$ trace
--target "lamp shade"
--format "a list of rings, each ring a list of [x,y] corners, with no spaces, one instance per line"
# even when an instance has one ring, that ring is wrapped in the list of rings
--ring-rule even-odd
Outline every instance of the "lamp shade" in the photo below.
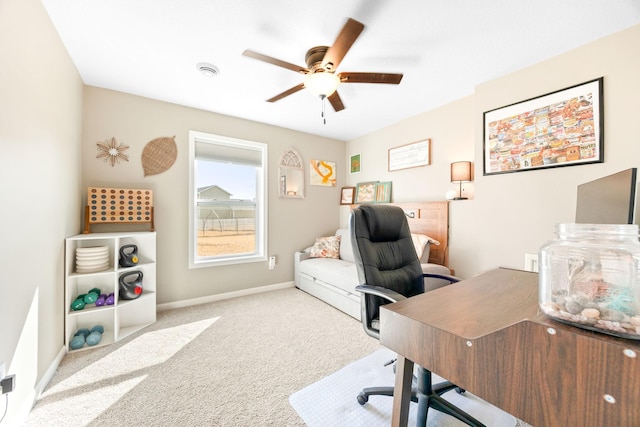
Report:
[[[327,97],[334,93],[340,83],[339,77],[333,73],[325,72],[316,72],[307,74],[304,79],[304,85],[314,96],[325,96]]]
[[[451,163],[451,182],[470,182],[472,173],[471,168],[471,161],[460,161]]]

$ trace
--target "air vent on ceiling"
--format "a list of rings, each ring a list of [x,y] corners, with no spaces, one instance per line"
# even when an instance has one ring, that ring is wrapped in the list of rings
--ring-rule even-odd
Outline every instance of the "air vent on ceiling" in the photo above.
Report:
[[[219,73],[219,69],[215,65],[208,63],[207,63],[202,62],[197,64],[197,69],[204,75],[208,77],[213,77],[218,75]]]

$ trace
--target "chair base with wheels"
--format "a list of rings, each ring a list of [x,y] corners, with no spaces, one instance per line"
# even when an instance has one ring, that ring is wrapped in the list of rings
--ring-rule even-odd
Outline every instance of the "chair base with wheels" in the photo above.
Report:
[[[363,389],[357,396],[357,400],[360,405],[363,405],[367,403],[369,399],[369,396],[377,395],[384,396],[393,396],[394,392],[394,387],[369,387]],[[411,399],[413,402],[418,403],[417,389],[413,388],[412,390]]]
[[[448,381],[432,384],[432,372],[418,365],[417,374],[413,378],[413,384],[410,401],[418,403],[417,426],[426,426],[428,409],[432,408],[449,415],[473,427],[486,427],[485,425],[463,410],[450,403],[441,396],[445,393],[454,389],[459,394],[464,394],[465,390]],[[367,285],[359,285],[355,289],[362,292],[363,304],[363,320],[366,314],[367,298],[377,297],[385,299],[389,302],[396,302],[407,298],[388,289]],[[394,386],[385,386],[383,387],[366,387],[357,396],[357,400],[360,405],[366,404],[371,396],[377,395],[382,396],[394,396]],[[366,324],[365,328],[371,336],[376,337],[379,332],[379,327],[377,319]],[[453,283],[459,280],[453,276],[447,276],[439,274],[424,274],[424,277],[432,277],[449,280]],[[396,362],[392,360],[385,365]],[[375,327],[371,328],[372,323]]]
[[[394,394],[394,386],[381,386],[379,387],[369,387],[362,389],[360,393],[357,396],[357,400],[360,405],[365,405],[368,401],[370,396],[388,396],[392,397]],[[432,387],[432,391],[438,395],[440,395],[454,388],[458,394],[463,394],[465,390],[456,386],[449,382],[442,382]],[[418,404],[419,392],[417,384],[418,379],[414,374],[413,381],[414,385],[412,388],[411,397],[411,401]],[[391,363],[395,363],[394,359]],[[394,374],[395,372],[395,365],[394,367]]]
[[[418,408],[416,426],[426,426],[427,417],[429,408],[432,408],[455,418],[472,427],[486,427],[485,425],[465,411],[457,407],[446,400],[441,395],[453,389],[460,394],[465,391],[448,381],[432,385],[432,372],[419,366],[418,369],[418,384],[417,388]]]

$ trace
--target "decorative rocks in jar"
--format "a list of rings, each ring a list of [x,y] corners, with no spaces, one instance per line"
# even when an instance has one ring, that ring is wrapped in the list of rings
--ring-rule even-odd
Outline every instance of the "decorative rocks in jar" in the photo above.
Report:
[[[625,338],[640,339],[640,245],[637,225],[585,224],[559,224],[556,231],[557,239],[542,246],[539,255],[539,301],[541,309],[553,319],[579,327]]]

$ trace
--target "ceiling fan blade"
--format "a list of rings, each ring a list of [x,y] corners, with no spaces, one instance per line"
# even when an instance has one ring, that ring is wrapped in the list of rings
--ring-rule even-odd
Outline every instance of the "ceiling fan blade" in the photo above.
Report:
[[[338,74],[342,83],[370,83],[393,84],[399,84],[404,74],[384,73],[354,72],[343,72]]]
[[[309,71],[307,68],[299,66],[268,56],[249,50],[244,50],[243,55],[272,64],[278,66],[292,70],[306,75]]]
[[[327,98],[335,111],[337,112],[342,110],[345,108],[343,103],[337,91],[336,91]]]
[[[274,102],[301,90],[304,88],[304,83],[301,83],[297,85],[273,97],[267,100],[267,102]]]
[[[345,55],[364,29],[364,24],[349,18],[339,34],[333,45],[327,51],[322,61],[322,67],[329,71],[333,71],[336,70]]]

